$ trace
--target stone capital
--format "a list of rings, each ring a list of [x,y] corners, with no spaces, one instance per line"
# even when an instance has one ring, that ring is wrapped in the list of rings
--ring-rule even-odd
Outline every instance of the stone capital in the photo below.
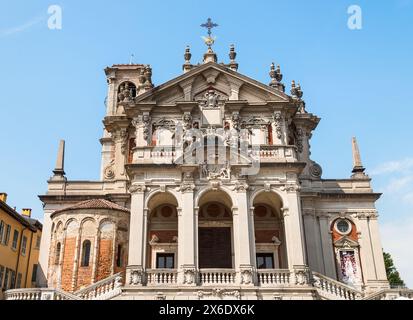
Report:
[[[147,189],[145,185],[141,184],[133,184],[129,187],[129,191],[131,194],[140,193],[144,193],[146,190]]]

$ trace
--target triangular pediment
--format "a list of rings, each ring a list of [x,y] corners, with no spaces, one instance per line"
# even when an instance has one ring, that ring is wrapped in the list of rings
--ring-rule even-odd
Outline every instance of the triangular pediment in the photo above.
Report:
[[[226,100],[238,100],[247,101],[251,103],[263,103],[269,101],[288,102],[290,98],[285,93],[257,81],[230,69],[224,65],[221,65],[213,62],[209,62],[205,64],[195,66],[188,72],[183,74],[136,97],[134,102],[141,103],[154,102],[159,105],[166,105],[173,104],[184,101],[195,101],[204,95],[207,91],[212,89],[219,93],[222,98]]]
[[[357,247],[359,246],[358,242],[354,240],[347,236],[344,236],[334,242],[334,246],[336,247],[351,248]]]

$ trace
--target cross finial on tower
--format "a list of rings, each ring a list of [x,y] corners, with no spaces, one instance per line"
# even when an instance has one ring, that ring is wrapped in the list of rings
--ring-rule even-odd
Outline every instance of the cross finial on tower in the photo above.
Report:
[[[218,26],[218,24],[212,22],[211,18],[208,18],[206,23],[201,24],[201,27],[207,28],[208,32],[207,30],[208,35],[207,37],[203,37],[205,44],[209,47],[207,48],[211,49],[211,47],[214,43],[216,39],[215,37],[212,37],[211,29]]]
[[[352,172],[353,174],[351,177],[354,179],[360,179],[367,178],[367,175],[364,173],[365,169],[362,164],[359,148],[357,142],[356,137],[352,137],[352,144],[353,164],[353,168]]]

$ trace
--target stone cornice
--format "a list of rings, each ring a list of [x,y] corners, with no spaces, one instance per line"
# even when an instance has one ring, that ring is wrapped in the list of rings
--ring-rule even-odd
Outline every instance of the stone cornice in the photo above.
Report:
[[[323,192],[307,191],[304,187],[301,192],[301,196],[304,197],[309,197],[325,199],[346,199],[363,198],[376,201],[380,198],[382,194],[381,193],[377,193],[365,192],[367,193],[359,192],[353,192],[349,193],[339,192]]]

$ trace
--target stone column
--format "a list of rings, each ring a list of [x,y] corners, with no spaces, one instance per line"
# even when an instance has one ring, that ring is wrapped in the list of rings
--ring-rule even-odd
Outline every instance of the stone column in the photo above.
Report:
[[[286,185],[286,195],[288,206],[288,208],[283,208],[284,221],[286,240],[288,264],[290,269],[297,267],[301,267],[306,265],[305,252],[303,228],[300,199],[298,193],[299,187],[296,185]]]
[[[46,203],[46,207],[44,209],[44,217],[42,233],[40,249],[39,256],[39,266],[37,270],[37,286],[42,287],[47,287],[48,285],[47,277],[49,273],[49,257],[51,241],[51,234],[52,222],[50,216],[50,214],[54,212],[57,208],[50,208]]]
[[[146,215],[144,213],[144,193],[146,189],[145,185],[133,184],[128,191],[132,194],[131,199],[131,205],[129,239],[129,247],[128,262],[126,278],[126,285],[142,285],[144,281],[143,276],[145,265],[144,248],[146,245],[145,231],[147,227]]]
[[[389,284],[387,278],[384,261],[383,252],[380,236],[378,221],[378,217],[377,213],[372,213],[368,221],[369,225],[370,237],[375,265],[376,276],[376,280],[375,286],[381,288],[388,288]]]
[[[384,266],[384,261],[378,227],[377,221],[377,217],[375,214],[365,213],[360,213],[358,216],[358,227],[360,234],[359,238],[360,248],[360,254],[361,266],[365,285],[371,289],[380,289],[388,287],[388,284]]]
[[[316,224],[315,213],[313,209],[304,209],[304,221],[306,244],[308,264],[311,270],[319,272],[324,274],[324,268],[319,264],[321,256],[319,242],[317,239],[318,234]]]
[[[114,224],[113,229],[112,246],[112,260],[111,271],[111,275],[114,275],[115,266],[116,262],[116,255],[117,245],[116,247],[117,239],[117,227],[115,223]],[[146,239],[146,237],[143,238]]]
[[[233,230],[235,261],[235,267],[237,274],[237,282],[242,285],[254,285],[254,280],[253,267],[254,263],[252,259],[251,249],[252,237],[250,221],[250,209],[247,196],[246,186],[240,183],[235,190],[236,191],[235,195],[238,207],[233,207]]]
[[[126,159],[126,152],[127,138],[128,134],[126,128],[119,128],[113,135],[113,136],[115,143],[115,175],[116,179],[125,179],[125,171],[124,167]]]
[[[93,252],[92,267],[92,277],[91,282],[92,284],[96,282],[97,268],[99,252],[100,233],[99,226],[97,226],[97,230],[95,238],[95,243]]]
[[[194,185],[189,183],[181,185],[182,198],[182,208],[179,208],[178,217],[178,278],[179,283],[189,285],[196,285],[196,269],[195,252],[196,248],[195,245],[196,241],[195,241],[197,229],[197,225],[195,224],[194,205],[194,192],[193,194]]]
[[[109,115],[114,115],[116,112],[117,96],[117,92],[115,84],[115,76],[111,75],[107,77],[108,89],[106,103],[107,111],[106,109],[106,114]]]
[[[376,280],[375,264],[372,249],[371,241],[369,232],[368,219],[366,215],[360,214],[358,216],[358,226],[360,234],[359,238],[360,248],[360,260],[361,260],[364,282],[365,284],[370,280]]]
[[[66,238],[66,231],[65,231],[63,236],[63,240],[61,240],[61,248],[59,256],[59,260],[57,270],[57,288],[61,289],[62,283],[61,285],[62,272],[63,262],[65,246]]]
[[[76,243],[74,255],[74,260],[72,278],[72,291],[75,291],[76,289],[77,284],[77,280],[79,264],[79,259],[81,248],[80,250],[81,244],[81,240],[82,228],[83,227],[79,226],[78,233],[76,239]]]
[[[323,256],[324,272],[325,275],[333,279],[337,279],[336,265],[334,255],[334,251],[331,232],[329,224],[329,219],[328,221],[329,215],[325,214],[319,216],[320,229],[321,239],[321,243]]]

